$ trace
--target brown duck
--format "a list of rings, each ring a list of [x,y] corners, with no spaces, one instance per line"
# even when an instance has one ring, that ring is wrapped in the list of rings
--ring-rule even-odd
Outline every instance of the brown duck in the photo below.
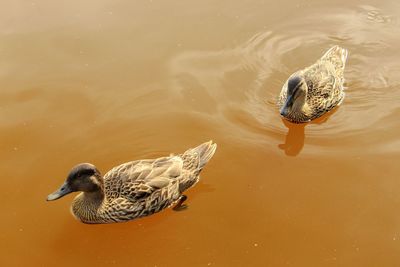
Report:
[[[199,174],[202,169],[215,153],[217,145],[209,141],[187,151],[182,154],[152,159],[139,160],[126,163],[113,168],[102,177],[100,173],[94,165],[87,163],[78,164],[70,172],[65,182],[58,190],[47,197],[48,201],[56,200],[72,192],[81,191],[72,202],[71,209],[73,215],[83,223],[105,223],[122,222],[149,215],[160,211],[175,204],[175,209],[180,209],[184,207],[183,203],[187,197],[182,193],[199,181]]]
[[[282,88],[278,101],[278,105],[280,108],[280,114],[286,119],[295,123],[302,123],[310,121],[319,117],[332,109],[343,101],[345,94],[343,88],[344,76],[343,74],[348,53],[346,49],[341,48],[338,46],[334,46],[327,51],[316,63],[302,70],[298,71],[291,75]]]

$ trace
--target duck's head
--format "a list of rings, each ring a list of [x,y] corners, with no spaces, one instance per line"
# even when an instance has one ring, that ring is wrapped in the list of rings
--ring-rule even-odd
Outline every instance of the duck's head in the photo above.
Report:
[[[304,78],[302,77],[296,76],[292,76],[294,77],[289,78],[287,85],[287,98],[280,111],[280,114],[285,117],[289,114],[294,110],[301,110],[305,102],[305,101],[307,94],[308,89],[307,84]]]
[[[85,192],[94,192],[100,190],[102,185],[101,177],[100,173],[94,165],[87,163],[83,163],[77,165],[73,167],[64,183],[58,190],[51,194],[47,196],[47,201],[50,201],[58,199],[72,192],[82,191]]]

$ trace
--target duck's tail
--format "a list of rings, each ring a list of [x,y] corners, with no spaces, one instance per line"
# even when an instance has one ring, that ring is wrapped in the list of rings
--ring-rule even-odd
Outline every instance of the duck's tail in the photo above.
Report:
[[[201,170],[212,157],[216,151],[217,145],[211,141],[208,141],[194,148],[189,149],[185,152],[183,153],[182,157],[188,159],[192,158],[196,158],[196,163],[192,162],[191,160],[187,160],[186,163],[188,168],[196,167],[196,169]],[[199,162],[197,162],[197,156],[199,157]],[[192,156],[196,155],[195,157]],[[191,165],[194,164],[196,165]]]
[[[182,176],[179,185],[180,193],[191,187],[198,182],[199,178],[199,174],[203,168],[212,157],[216,151],[217,145],[211,141],[209,141],[198,146],[194,148],[189,149],[181,155],[183,161],[183,165],[184,169],[191,171],[191,175],[186,175]]]
[[[348,54],[348,52],[346,49],[342,48],[337,45],[336,45],[331,48],[322,56],[321,60],[324,61],[328,61],[332,63],[335,67],[337,71],[343,73],[345,66]]]
[[[216,144],[211,141],[209,141],[189,150],[192,153],[197,153],[199,156],[200,160],[199,164],[199,168],[202,169],[210,159],[211,159],[215,152],[217,147],[217,144]]]

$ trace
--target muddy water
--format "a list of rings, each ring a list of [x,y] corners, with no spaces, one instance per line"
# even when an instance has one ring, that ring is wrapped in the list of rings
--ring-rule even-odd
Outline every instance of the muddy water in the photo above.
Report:
[[[317,1],[150,1],[80,1],[60,3],[46,0],[37,2],[3,1],[0,11],[0,108],[1,234],[1,266],[67,266],[76,265],[119,266],[400,266],[400,168],[399,162],[400,68],[400,4],[396,1],[365,1],[362,5],[354,1],[321,2]],[[180,152],[210,138],[220,144],[217,153],[203,173],[201,182],[188,192],[188,209],[180,212],[165,211],[153,216],[127,223],[110,225],[86,225],[76,222],[68,211],[73,195],[51,203],[45,202],[45,197],[60,185],[71,167],[78,162],[93,162],[103,172],[122,162]],[[314,62],[326,49],[336,44],[346,47],[350,54],[346,73],[346,98],[342,106],[317,121],[304,125],[294,125],[281,120],[275,102],[282,84],[291,73]]]

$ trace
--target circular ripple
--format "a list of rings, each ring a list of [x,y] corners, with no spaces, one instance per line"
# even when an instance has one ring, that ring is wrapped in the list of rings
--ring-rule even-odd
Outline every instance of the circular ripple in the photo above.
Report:
[[[303,148],[306,139],[306,148],[303,153],[313,154],[329,150],[358,152],[361,147],[363,151],[386,152],[398,141],[394,134],[384,134],[398,128],[397,116],[400,111],[398,106],[400,78],[400,54],[396,52],[400,42],[400,29],[395,17],[369,6],[363,6],[355,10],[337,9],[300,14],[284,24],[264,32],[258,33],[243,44],[233,49],[227,49],[220,51],[191,51],[180,55],[171,62],[170,69],[177,82],[176,88],[182,93],[182,77],[192,80],[203,93],[196,96],[204,97],[215,104],[215,111],[208,115],[218,119],[220,124],[232,128],[233,138],[248,142],[282,148],[289,155],[298,155]],[[336,44],[349,49],[349,58],[345,72],[346,84],[346,98],[341,106],[320,119],[302,126],[284,122],[280,119],[276,101],[281,88],[290,74],[313,63],[330,47]],[[387,137],[382,141],[382,133]]]

